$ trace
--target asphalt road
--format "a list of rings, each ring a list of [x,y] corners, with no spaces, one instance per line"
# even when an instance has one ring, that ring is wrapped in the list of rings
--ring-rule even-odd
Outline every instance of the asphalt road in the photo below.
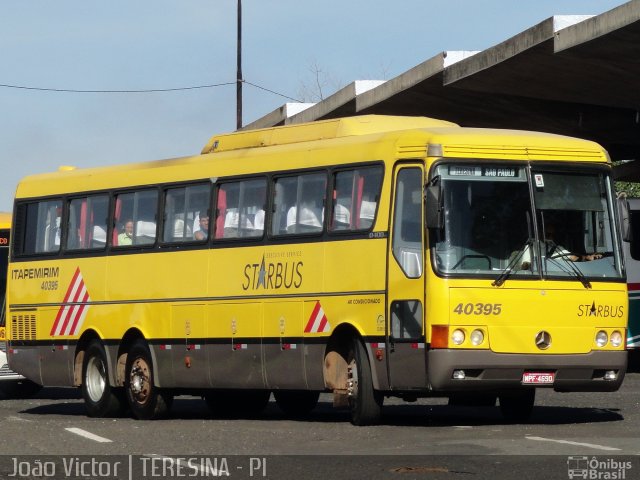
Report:
[[[86,417],[83,403],[74,389],[44,389],[34,399],[0,400],[0,478],[164,478],[228,476],[232,478],[392,478],[399,479],[422,478],[436,479],[569,478],[569,470],[579,478],[640,478],[640,373],[628,374],[620,391],[613,393],[558,393],[548,390],[538,390],[533,417],[525,424],[506,424],[497,408],[449,407],[443,399],[429,399],[410,404],[388,398],[382,425],[370,427],[353,427],[346,412],[332,409],[330,396],[324,395],[315,411],[306,420],[291,420],[284,417],[273,401],[260,417],[251,419],[211,419],[204,401],[196,397],[177,397],[168,420],[138,421],[130,418],[94,419]],[[104,471],[74,470],[68,463],[75,458],[78,462],[105,461]],[[105,476],[107,464],[120,461],[118,476]],[[47,460],[49,468],[57,467],[53,477],[37,470]],[[612,477],[614,471],[625,476]]]

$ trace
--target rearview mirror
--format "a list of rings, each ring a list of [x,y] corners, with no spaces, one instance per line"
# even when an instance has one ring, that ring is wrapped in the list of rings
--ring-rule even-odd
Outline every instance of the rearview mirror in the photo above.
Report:
[[[631,226],[631,213],[629,203],[625,194],[620,194],[617,199],[622,240],[626,242],[631,242],[633,238]]]
[[[443,213],[441,193],[440,179],[439,175],[430,181],[425,191],[426,226],[430,229],[437,229],[439,230],[443,228]]]

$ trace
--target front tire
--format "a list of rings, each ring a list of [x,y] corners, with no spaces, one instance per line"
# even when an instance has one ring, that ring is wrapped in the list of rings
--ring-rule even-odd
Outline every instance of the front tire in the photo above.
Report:
[[[167,415],[174,397],[168,392],[158,388],[155,384],[155,374],[150,351],[146,342],[138,340],[132,346],[127,356],[125,375],[125,390],[128,403],[135,418],[143,420],[156,419]]]
[[[88,346],[84,355],[82,371],[82,384],[81,389],[88,416],[93,417],[112,417],[121,415],[124,410],[125,402],[122,389],[118,389],[111,387],[109,383],[107,362],[105,350],[101,342],[94,340]]]
[[[360,426],[377,424],[380,419],[382,411],[383,397],[380,393],[375,391],[373,387],[371,367],[363,343],[358,339],[354,339],[348,356],[348,394],[351,417],[351,423]]]

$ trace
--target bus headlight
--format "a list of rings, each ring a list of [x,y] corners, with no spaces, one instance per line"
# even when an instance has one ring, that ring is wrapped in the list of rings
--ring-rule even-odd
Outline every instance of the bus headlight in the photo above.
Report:
[[[464,342],[465,338],[465,334],[463,330],[459,329],[457,329],[452,332],[451,338],[452,342],[456,345],[460,345]]]
[[[484,334],[482,330],[476,329],[471,333],[470,338],[472,344],[476,346],[480,345],[483,343],[484,339]]]
[[[596,342],[597,346],[602,347],[606,345],[608,340],[608,336],[606,332],[602,330],[596,334]]]
[[[623,339],[622,335],[619,331],[615,330],[617,331],[612,332],[610,339],[611,345],[614,347],[619,347],[622,343]]]

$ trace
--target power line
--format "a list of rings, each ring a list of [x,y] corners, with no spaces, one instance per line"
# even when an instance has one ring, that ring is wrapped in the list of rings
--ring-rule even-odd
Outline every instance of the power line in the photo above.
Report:
[[[254,87],[268,92],[285,98],[296,102],[303,103],[302,101],[283,94],[274,91],[258,85],[252,83],[246,80],[242,80],[243,83],[245,83]]]
[[[105,89],[101,90],[83,89],[55,88],[27,86],[23,85],[4,84],[0,84],[0,88],[5,88],[25,90],[45,92],[61,93],[100,94],[140,94],[185,91],[191,90],[212,88],[224,86],[236,85],[237,81],[225,82],[216,84],[212,84],[171,88],[145,89],[125,89],[121,90],[115,89]],[[302,102],[302,101],[251,82],[244,80],[240,80],[242,82],[275,95],[297,102]]]
[[[210,88],[229,85],[233,85],[237,82],[226,82],[224,83],[214,84],[173,88],[155,89],[114,90],[93,90],[75,89],[55,88],[35,87],[19,85],[0,84],[0,87],[27,90],[31,90],[47,92],[66,93],[86,93],[109,94],[129,94],[148,93],[169,92],[190,90]]]

